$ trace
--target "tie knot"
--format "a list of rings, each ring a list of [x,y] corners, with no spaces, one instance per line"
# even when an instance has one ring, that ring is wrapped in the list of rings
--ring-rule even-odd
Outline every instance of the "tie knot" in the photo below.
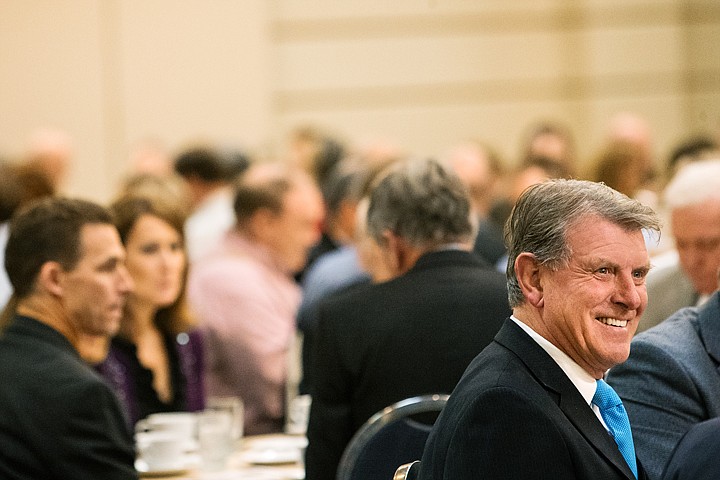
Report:
[[[596,391],[591,402],[598,406],[602,410],[615,407],[622,404],[621,400],[612,387],[603,380],[601,379],[596,381],[597,386]]]

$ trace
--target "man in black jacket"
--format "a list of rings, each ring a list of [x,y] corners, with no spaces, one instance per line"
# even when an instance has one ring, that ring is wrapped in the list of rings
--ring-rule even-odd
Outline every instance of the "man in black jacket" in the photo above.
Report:
[[[4,386],[0,390],[0,479],[89,480],[103,479],[118,480],[136,479],[132,440],[119,405],[111,389],[80,357],[80,352],[94,340],[117,332],[125,300],[133,285],[124,264],[124,249],[109,213],[98,205],[81,200],[49,199],[34,205],[13,220],[6,249],[5,266],[14,291],[5,314],[7,323],[0,338],[0,377]]]
[[[651,265],[642,230],[659,230],[659,219],[651,209],[599,183],[571,180],[551,180],[529,187],[518,199],[504,231],[509,254],[507,274],[508,294],[513,311],[492,342],[472,361],[436,422],[425,447],[419,476],[420,480],[463,479],[628,480],[648,478],[634,451],[631,429],[622,403],[602,379],[608,369],[628,359],[630,341],[648,301],[644,280]]]
[[[312,402],[308,431],[309,444],[306,461],[306,478],[316,480],[334,480],[341,454],[356,430],[375,413],[396,402],[412,396],[437,393],[450,393],[470,361],[491,341],[509,310],[504,276],[471,253],[475,230],[467,192],[458,178],[435,161],[410,160],[392,167],[372,191],[367,216],[367,230],[377,243],[386,266],[394,276],[392,280],[353,288],[329,299],[320,306],[313,360],[316,380],[311,390]]]

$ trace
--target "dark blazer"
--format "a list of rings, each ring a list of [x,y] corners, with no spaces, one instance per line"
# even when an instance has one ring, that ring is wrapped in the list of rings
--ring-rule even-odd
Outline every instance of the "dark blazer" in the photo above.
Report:
[[[588,480],[635,479],[616,444],[578,390],[553,359],[513,321],[508,319],[492,343],[473,361],[456,388],[434,427],[423,454],[420,475],[421,480],[507,479]],[[638,465],[640,479],[646,478],[642,466]]]
[[[681,309],[660,324],[635,336],[632,341],[628,360],[610,370],[607,379],[622,399],[629,416],[633,431],[636,453],[643,462],[651,479],[659,479],[670,454],[680,439],[694,424],[720,415],[720,292],[716,292],[701,307],[689,307]]]
[[[312,391],[312,403],[308,431],[309,444],[306,457],[306,478],[316,480],[334,479],[341,455],[355,431],[376,412],[400,400],[421,394],[450,393],[469,363],[491,340],[500,327],[502,318],[509,314],[505,277],[469,252],[451,250],[425,254],[406,274],[385,283],[360,286],[338,294],[321,304],[314,353],[316,379]]]
[[[116,397],[101,377],[82,361],[68,340],[52,328],[31,318],[17,316],[0,337],[0,377],[2,384],[0,391],[0,477],[4,480],[38,479],[49,480],[117,480],[136,479],[132,438],[127,428]]]
[[[663,480],[717,480],[720,476],[720,436],[720,418],[714,418],[695,425],[683,436],[671,455],[662,477]]]

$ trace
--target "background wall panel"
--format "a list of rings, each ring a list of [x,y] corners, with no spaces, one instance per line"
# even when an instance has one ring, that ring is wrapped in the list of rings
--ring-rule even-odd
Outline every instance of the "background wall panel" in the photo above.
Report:
[[[419,154],[437,154],[467,136],[483,139],[496,147],[511,162],[515,160],[520,137],[530,123],[542,118],[566,122],[576,135],[582,160],[592,157],[603,138],[609,119],[619,111],[634,111],[646,117],[654,133],[657,153],[662,156],[683,136],[698,131],[720,132],[720,3],[714,0],[417,0],[242,0],[149,0],[141,3],[129,0],[0,0],[0,155],[18,155],[35,127],[51,124],[67,129],[77,142],[77,155],[68,190],[105,201],[126,171],[128,150],[145,137],[156,137],[175,150],[198,137],[282,155],[289,131],[303,123],[327,128],[355,144],[381,136]]]

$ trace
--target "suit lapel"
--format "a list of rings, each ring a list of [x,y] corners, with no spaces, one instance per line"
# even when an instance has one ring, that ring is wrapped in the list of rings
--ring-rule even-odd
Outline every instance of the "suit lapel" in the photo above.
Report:
[[[507,320],[496,337],[496,341],[515,353],[541,385],[556,402],[567,418],[598,452],[602,456],[620,470],[630,479],[636,479],[621,454],[614,440],[605,429],[575,386],[553,359],[530,337],[517,325],[511,320]]]

